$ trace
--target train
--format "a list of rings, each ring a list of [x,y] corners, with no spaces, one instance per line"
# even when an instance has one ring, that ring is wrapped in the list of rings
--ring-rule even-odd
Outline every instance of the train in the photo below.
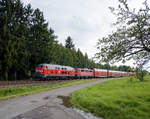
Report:
[[[36,67],[35,72],[35,76],[36,78],[47,79],[57,79],[55,78],[61,79],[65,78],[72,79],[79,79],[94,78],[98,78],[115,77],[124,77],[133,76],[136,74],[133,72],[127,72],[119,71],[109,70],[93,68],[92,69],[86,68],[74,68],[70,66],[66,66],[53,64],[40,64]]]

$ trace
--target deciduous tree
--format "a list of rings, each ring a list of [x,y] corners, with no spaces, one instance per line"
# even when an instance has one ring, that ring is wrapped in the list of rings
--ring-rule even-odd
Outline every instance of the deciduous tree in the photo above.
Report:
[[[120,3],[117,9],[114,8],[110,8],[111,10],[117,18],[117,20],[115,24],[117,30],[111,34],[107,37],[103,37],[103,38],[98,40],[98,44],[97,47],[99,51],[96,55],[101,61],[110,62],[126,61],[132,59],[132,58],[138,62],[143,65],[143,64],[145,61],[150,59],[150,8],[146,0],[145,1],[143,4],[144,7],[138,10],[133,9],[129,8],[127,1],[128,0],[119,0]]]

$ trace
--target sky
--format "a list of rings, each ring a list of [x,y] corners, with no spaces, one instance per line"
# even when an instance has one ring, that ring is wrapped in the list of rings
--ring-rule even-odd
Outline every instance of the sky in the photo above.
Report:
[[[31,4],[33,8],[39,8],[44,14],[44,16],[48,22],[50,27],[55,31],[55,33],[58,37],[58,41],[63,44],[65,43],[65,39],[69,36],[72,38],[76,48],[80,48],[80,49],[83,53],[87,53],[90,58],[94,57],[94,54],[98,52],[96,48],[97,41],[101,38],[106,36],[113,31],[114,27],[112,24],[114,23],[115,19],[113,15],[110,11],[108,7],[115,7],[115,9],[118,5],[118,0],[37,0],[24,0],[22,1],[26,4],[30,3]],[[143,0],[128,0],[130,7],[139,9],[142,5]],[[131,61],[130,61],[125,64],[127,65],[134,66],[133,62]]]

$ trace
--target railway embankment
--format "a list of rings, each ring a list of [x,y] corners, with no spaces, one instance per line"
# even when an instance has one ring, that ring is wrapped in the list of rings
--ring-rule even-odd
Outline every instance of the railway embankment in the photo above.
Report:
[[[150,117],[150,76],[146,76],[144,81],[141,82],[134,77],[134,78],[129,77],[125,78],[120,78],[120,80],[113,80],[93,85],[77,91],[72,94],[70,99],[72,104],[77,108],[86,112],[89,112],[98,117],[102,117],[104,119],[149,119]]]
[[[54,80],[48,81],[24,81],[14,82],[16,83],[10,82],[9,85],[5,82],[2,82],[0,86],[1,87],[0,92],[0,100],[3,100],[13,98],[15,97],[27,95],[37,93],[44,91],[50,90],[63,87],[75,85],[79,84],[86,83],[99,80],[100,79],[89,79],[79,80],[75,79],[77,80],[62,80],[52,81]],[[2,85],[3,84],[5,85]]]

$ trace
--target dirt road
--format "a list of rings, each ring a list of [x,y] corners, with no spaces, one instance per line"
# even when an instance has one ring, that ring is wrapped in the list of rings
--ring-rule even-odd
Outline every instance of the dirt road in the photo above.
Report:
[[[20,97],[13,99],[8,100],[0,102],[0,119],[85,119],[85,118],[81,116],[81,115],[70,108],[66,108],[65,106],[61,105],[62,101],[62,100],[57,98],[58,95],[68,96],[71,93],[82,88],[93,85],[94,84],[106,81],[108,80],[106,78],[105,80],[101,80],[83,84],[70,86],[68,87],[60,88],[48,91],[43,92],[36,94],[25,96]]]

